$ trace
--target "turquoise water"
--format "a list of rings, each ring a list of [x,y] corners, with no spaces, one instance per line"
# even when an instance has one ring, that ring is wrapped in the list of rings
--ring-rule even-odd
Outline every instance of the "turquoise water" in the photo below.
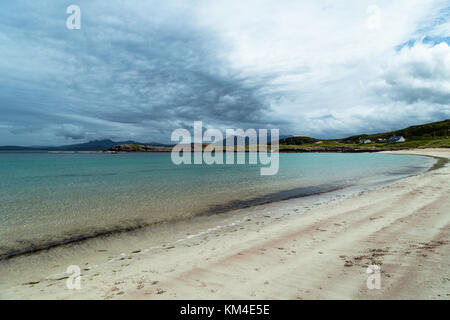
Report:
[[[403,155],[375,154],[280,154],[280,172],[273,176],[260,176],[260,165],[173,165],[169,153],[117,154],[101,154],[0,153],[0,258],[49,246],[119,230],[128,230],[160,222],[189,217],[200,214],[212,214],[238,207],[331,190],[352,185],[362,185],[376,181],[388,180],[426,170],[435,162],[431,158]]]

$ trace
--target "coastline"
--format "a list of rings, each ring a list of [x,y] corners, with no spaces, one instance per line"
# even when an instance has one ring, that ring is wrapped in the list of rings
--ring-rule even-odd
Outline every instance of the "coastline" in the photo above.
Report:
[[[82,290],[67,290],[63,274],[47,279],[30,280],[29,283],[1,289],[0,298],[129,299],[300,299],[321,298],[360,299],[383,298],[425,298],[450,299],[450,282],[445,273],[449,266],[449,184],[448,179],[449,165],[431,171],[402,179],[387,186],[358,193],[343,200],[336,199],[324,203],[318,200],[313,203],[297,198],[237,210],[226,217],[201,217],[202,233],[186,234],[181,223],[175,230],[172,242],[164,246],[158,245],[151,249],[134,248],[102,265],[84,268],[82,275]],[[369,291],[365,285],[367,263],[377,263],[381,265],[382,289]],[[425,149],[389,152],[450,158],[450,149]],[[176,235],[184,233],[184,239],[176,239]]]
[[[61,240],[48,242],[41,245],[31,245],[21,250],[11,250],[4,253],[0,253],[0,262],[16,258],[22,256],[28,256],[34,254],[38,254],[42,252],[67,245],[76,244],[93,239],[102,238],[113,237],[120,234],[126,234],[132,232],[149,232],[149,228],[162,224],[187,223],[193,219],[203,216],[226,213],[230,213],[237,210],[244,209],[265,205],[274,202],[284,201],[295,198],[311,197],[336,191],[347,188],[348,186],[325,185],[314,187],[304,187],[267,194],[267,195],[246,200],[238,200],[232,201],[223,205],[216,205],[197,214],[183,218],[179,217],[162,221],[157,221],[152,223],[146,222],[137,222],[133,225],[118,226],[111,229],[99,229],[93,232],[87,233],[82,233],[71,236]]]
[[[222,178],[212,177],[211,170],[207,170],[209,187],[205,188],[198,188],[198,194],[204,194],[203,201],[194,200],[195,206],[190,203],[191,199],[197,199],[196,194],[183,191],[176,196],[177,188],[161,197],[152,196],[158,188],[168,188],[163,180],[159,183],[147,183],[147,180],[170,179],[170,175],[156,179],[152,178],[152,171],[147,168],[147,159],[163,159],[159,156],[153,156],[129,154],[118,157],[120,161],[137,161],[137,165],[127,170],[120,170],[112,165],[118,158],[102,155],[98,156],[105,167],[81,166],[77,171],[70,166],[71,159],[48,156],[36,160],[41,163],[48,160],[50,164],[63,159],[66,169],[60,168],[58,172],[39,173],[47,178],[40,184],[35,183],[30,186],[28,196],[33,197],[45,197],[34,206],[25,206],[29,201],[25,194],[12,205],[6,205],[2,210],[7,218],[1,230],[0,261],[24,255],[36,254],[59,247],[100,238],[114,239],[119,234],[136,232],[140,230],[147,232],[158,224],[184,220],[188,223],[196,223],[190,219],[203,215],[227,214],[235,210],[298,197],[312,197],[332,191],[352,187],[360,188],[376,182],[397,180],[404,176],[425,171],[432,166],[435,159],[415,156],[375,155],[364,154],[355,156],[335,153],[323,156],[318,154],[298,155],[280,155],[287,166],[278,176],[265,183],[247,183],[245,190],[235,191],[247,181],[241,174],[237,183],[221,184],[224,178],[229,181],[233,180],[230,176]],[[293,171],[286,168],[305,165],[305,159],[332,159],[336,159],[336,166],[333,170],[312,172],[309,178],[298,171]],[[8,212],[35,212],[34,216],[41,217],[40,223],[33,223],[32,218],[26,224],[17,219],[17,228],[8,227]],[[73,198],[64,194],[59,195],[58,188],[63,194],[65,189],[58,181],[65,181],[70,186],[77,177],[83,181],[87,181],[92,193],[79,193],[79,188],[71,188],[75,192]],[[107,190],[107,194],[93,196],[96,185],[103,186],[105,182],[113,188]],[[353,170],[352,166],[343,166],[342,158],[363,162]],[[76,155],[74,159],[88,163],[97,157]],[[56,191],[52,194],[40,194],[40,190],[50,185]],[[79,201],[80,197],[90,201],[91,205],[77,205],[71,201]],[[13,185],[10,195],[24,193]],[[172,181],[177,182],[181,177],[172,170]],[[136,185],[131,176],[146,182]],[[59,206],[55,200],[67,203],[65,207]],[[290,179],[291,173],[293,177],[300,173],[301,179]],[[244,170],[246,175],[252,175],[251,170]],[[223,192],[213,192],[218,186]],[[116,188],[115,197],[109,196]],[[373,173],[372,169],[379,171],[378,175]],[[51,214],[52,210],[63,214]],[[95,220],[100,216],[104,216],[100,221]],[[223,175],[224,170],[219,170],[219,174]],[[128,188],[119,188],[122,184]],[[58,180],[51,182],[52,177]],[[177,206],[170,203],[182,204]]]

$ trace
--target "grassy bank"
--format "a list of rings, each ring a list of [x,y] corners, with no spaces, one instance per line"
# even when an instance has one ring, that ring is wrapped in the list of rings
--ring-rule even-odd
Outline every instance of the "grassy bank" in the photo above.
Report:
[[[359,151],[365,150],[369,151],[392,150],[397,150],[417,148],[450,148],[450,120],[443,121],[410,127],[396,131],[374,134],[363,134],[340,139],[333,139],[323,140],[302,136],[285,138],[279,141],[280,147],[280,151],[338,151],[340,150],[344,152]],[[395,137],[403,139],[394,143]]]

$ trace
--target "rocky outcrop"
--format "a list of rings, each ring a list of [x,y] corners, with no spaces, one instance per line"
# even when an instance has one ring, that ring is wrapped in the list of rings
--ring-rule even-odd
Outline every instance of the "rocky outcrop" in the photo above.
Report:
[[[127,144],[122,144],[124,145],[120,145],[114,146],[104,151],[105,152],[113,153],[120,152],[170,152],[172,149],[172,147],[156,146],[147,145]]]
[[[328,147],[327,146],[304,148],[284,148],[281,145],[279,151],[281,153],[290,153],[313,152],[327,152],[350,153],[375,152],[384,151],[389,151],[403,149],[401,148],[381,148],[377,147],[369,148],[360,148],[344,146]],[[108,153],[129,152],[172,152],[172,147],[155,146],[145,145],[127,144],[115,146],[104,151]],[[191,145],[191,151],[194,151],[194,147],[195,146]],[[203,149],[207,145],[202,145]]]

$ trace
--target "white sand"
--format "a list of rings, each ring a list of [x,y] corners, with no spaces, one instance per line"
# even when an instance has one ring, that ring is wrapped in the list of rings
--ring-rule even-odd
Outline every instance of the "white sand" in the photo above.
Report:
[[[450,165],[442,168],[398,181],[388,186],[349,197],[345,200],[319,204],[304,209],[304,199],[294,199],[257,207],[249,211],[241,210],[225,219],[221,218],[222,227],[170,245],[136,253],[127,253],[121,258],[83,272],[81,290],[67,290],[64,276],[55,276],[50,279],[38,278],[39,283],[16,285],[1,291],[0,298],[98,299],[333,299],[450,299]],[[366,287],[366,267],[371,263],[381,267],[381,288],[370,290]],[[450,158],[450,149],[428,149],[394,152],[399,153],[422,154]],[[233,225],[231,217],[241,220]]]

